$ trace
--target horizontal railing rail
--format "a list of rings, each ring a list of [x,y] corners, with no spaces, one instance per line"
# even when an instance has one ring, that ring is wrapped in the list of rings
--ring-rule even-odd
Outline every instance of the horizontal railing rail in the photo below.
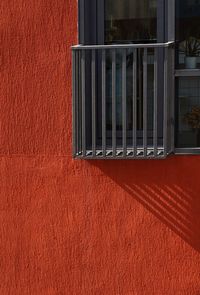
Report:
[[[174,44],[173,40],[168,42],[162,43],[156,43],[136,44],[132,43],[120,44],[99,45],[80,45],[82,44],[72,46],[72,50],[78,50],[82,49],[86,50],[97,49],[126,49],[143,48],[161,48],[172,47]]]
[[[134,159],[147,158],[164,158],[173,151],[173,115],[174,93],[174,81],[173,77],[174,67],[174,59],[173,42],[165,43],[141,44],[84,45],[72,46],[73,62],[73,154],[75,158],[94,159],[111,159],[130,158]]]

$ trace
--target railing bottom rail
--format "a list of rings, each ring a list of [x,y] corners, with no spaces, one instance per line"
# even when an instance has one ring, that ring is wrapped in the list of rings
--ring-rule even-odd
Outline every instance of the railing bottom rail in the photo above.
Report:
[[[83,156],[83,152],[79,152],[76,156],[77,158],[94,159],[120,159],[124,158],[124,152],[122,148],[121,149],[117,148],[116,151],[115,156],[112,149],[110,149],[106,150],[105,157],[102,151],[97,149],[95,155],[94,154],[92,149],[87,151],[85,156]],[[164,153],[164,148],[161,147],[157,149],[157,152],[155,156],[154,148],[152,147],[148,147],[146,153],[146,158],[153,159],[162,159],[166,158],[165,154]],[[144,148],[137,148],[137,150],[136,152],[132,150],[128,149],[127,149],[125,158],[130,159],[134,158],[135,159],[139,159],[144,158],[145,150]]]

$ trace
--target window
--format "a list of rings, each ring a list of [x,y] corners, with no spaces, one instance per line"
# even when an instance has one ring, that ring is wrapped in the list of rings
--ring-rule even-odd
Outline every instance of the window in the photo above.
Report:
[[[200,23],[200,1],[182,0],[177,0],[176,3],[176,74],[176,94],[175,98],[176,104],[176,145],[177,151],[184,153],[200,153],[200,144],[199,135],[200,127],[199,122],[200,124],[200,33],[199,29]]]
[[[200,1],[182,0],[176,0],[176,37],[178,49],[177,56],[177,68],[184,69],[191,69],[200,68],[200,29],[199,31],[200,23]]]
[[[149,41],[155,42],[157,37],[157,1],[153,0],[139,1],[134,1],[130,0],[126,1],[116,0],[106,0],[105,3],[105,42],[108,43],[113,43],[111,42],[120,43],[133,41],[136,42],[146,41],[151,42]]]
[[[179,119],[177,131],[177,147],[182,148],[191,148],[200,146],[200,106],[200,77],[180,77],[177,82],[178,94],[178,117]]]
[[[192,123],[192,119],[200,110],[200,34],[198,29],[200,24],[200,1],[184,0],[104,0],[79,0],[79,45],[73,47],[73,151],[74,157],[83,158],[134,158],[164,158],[172,153],[191,153],[200,151],[200,142],[199,137],[200,123],[196,125]]]

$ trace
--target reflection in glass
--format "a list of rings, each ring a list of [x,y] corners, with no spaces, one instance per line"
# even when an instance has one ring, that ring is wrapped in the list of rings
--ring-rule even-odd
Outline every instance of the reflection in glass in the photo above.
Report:
[[[178,108],[179,114],[178,118],[179,118],[178,122],[177,147],[181,148],[182,147],[186,148],[187,147],[193,148],[196,147],[200,147],[200,77],[181,77],[178,81],[178,98],[179,104]]]
[[[177,65],[179,68],[194,69],[200,67],[200,8],[200,0],[176,0],[176,29],[177,51]]]
[[[136,42],[141,41],[139,42],[150,40],[151,42],[156,41],[157,29],[157,0],[123,0],[105,0],[105,39],[106,43]]]

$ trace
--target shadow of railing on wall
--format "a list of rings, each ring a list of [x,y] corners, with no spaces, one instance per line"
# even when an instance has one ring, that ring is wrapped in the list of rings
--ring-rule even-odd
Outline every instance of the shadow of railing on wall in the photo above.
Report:
[[[199,175],[194,167],[199,166],[198,161],[194,163],[194,158],[190,161],[183,160],[183,158],[172,157],[171,159],[164,161],[111,161],[99,161],[91,162],[98,168],[132,197],[145,207],[149,211],[197,251],[200,251],[200,180]]]

